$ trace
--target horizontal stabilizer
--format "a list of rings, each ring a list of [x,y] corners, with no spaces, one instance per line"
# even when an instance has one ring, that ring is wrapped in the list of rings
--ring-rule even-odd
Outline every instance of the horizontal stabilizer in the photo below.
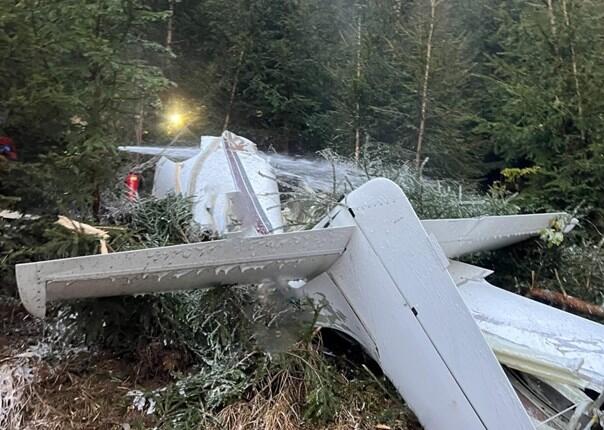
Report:
[[[475,252],[492,250],[504,247],[538,235],[545,229],[551,226],[552,221],[568,215],[564,213],[547,213],[545,214],[511,215],[505,216],[489,216],[474,218],[423,220],[422,224],[428,233],[434,236],[444,251],[447,257],[454,258]],[[566,229],[568,231],[573,228],[577,221],[573,219]]]
[[[195,156],[200,152],[200,147],[164,147],[142,146],[119,146],[118,150],[125,152],[149,155],[164,156],[176,160],[185,160]]]
[[[160,292],[224,285],[243,284],[266,282],[286,282],[299,279],[310,279],[324,271],[342,254],[355,227],[343,227],[315,230],[190,244],[31,263],[17,265],[16,270],[19,292],[24,305],[29,312],[39,317],[44,317],[47,301]]]

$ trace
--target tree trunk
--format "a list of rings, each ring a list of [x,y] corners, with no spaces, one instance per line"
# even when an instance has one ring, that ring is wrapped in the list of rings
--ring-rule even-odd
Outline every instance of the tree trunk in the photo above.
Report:
[[[245,49],[242,49],[239,57],[235,73],[235,75],[231,89],[228,106],[223,126],[223,131],[227,131],[230,121],[230,119],[238,85],[239,79],[240,70],[242,66],[245,53]]]
[[[558,292],[548,290],[539,288],[533,288],[529,290],[528,295],[533,298],[553,305],[562,309],[567,309],[573,312],[604,319],[604,307],[590,303],[575,297]]]
[[[550,26],[551,32],[554,37],[555,38],[557,34],[557,28],[555,16],[553,8],[553,4],[552,0],[547,0],[548,16],[549,16]],[[556,46],[557,48],[557,45],[553,45]]]
[[[435,23],[436,8],[439,3],[435,0],[430,0],[430,16],[429,27],[426,44],[426,51],[423,78],[421,86],[419,123],[416,150],[415,168],[419,171],[421,165],[422,149],[425,132],[428,103],[428,86],[430,77],[432,53],[432,48]]]
[[[547,0],[547,6],[548,16],[550,24],[550,29],[552,37],[552,45],[555,53],[558,58],[562,59],[560,55],[557,37],[558,30],[557,29],[557,25],[555,13],[553,5],[553,0]]]
[[[394,5],[394,9],[397,14],[397,15],[401,15],[402,11],[402,0],[395,0]]]
[[[571,64],[575,88],[577,100],[577,111],[580,123],[578,126],[580,133],[581,139],[584,143],[585,139],[584,124],[583,105],[582,94],[578,74],[577,60],[575,48],[573,40],[571,36],[572,31],[570,18],[567,6],[567,0],[562,0],[561,2],[565,25],[569,36],[569,44],[571,56]]]
[[[355,160],[359,162],[361,149],[361,139],[360,116],[360,84],[362,73],[361,58],[362,36],[362,15],[359,7],[359,12],[357,24],[356,63],[356,94],[355,117]]]
[[[169,6],[170,16],[169,14],[167,25],[167,30],[165,46],[168,50],[172,48],[173,33],[174,17],[175,4],[175,0],[168,0]]]

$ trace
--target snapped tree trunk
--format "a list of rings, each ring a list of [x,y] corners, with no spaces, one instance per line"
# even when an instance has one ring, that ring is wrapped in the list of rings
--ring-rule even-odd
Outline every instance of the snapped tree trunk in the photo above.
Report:
[[[428,92],[431,68],[433,38],[435,25],[436,9],[439,3],[435,0],[430,0],[430,8],[429,27],[426,42],[426,52],[424,60],[424,67],[420,95],[420,106],[418,132],[416,148],[415,167],[419,171],[421,164],[422,152],[425,133],[428,104]]]
[[[604,307],[595,304],[589,303],[581,299],[562,293],[540,288],[533,288],[529,290],[528,295],[533,298],[553,305],[562,309],[567,309],[573,312],[604,319]]]

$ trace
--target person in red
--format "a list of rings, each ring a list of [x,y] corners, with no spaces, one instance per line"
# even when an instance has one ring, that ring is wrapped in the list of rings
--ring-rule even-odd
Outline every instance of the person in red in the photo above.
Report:
[[[125,182],[127,189],[127,196],[130,201],[135,201],[138,199],[138,195],[141,179],[140,175],[131,171],[126,177]]]
[[[13,161],[17,160],[17,156],[16,147],[14,141],[10,137],[6,136],[0,136],[0,155],[8,159]]]

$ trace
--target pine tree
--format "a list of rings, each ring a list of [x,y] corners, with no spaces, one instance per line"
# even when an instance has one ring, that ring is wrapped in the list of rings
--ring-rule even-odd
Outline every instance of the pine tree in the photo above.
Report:
[[[601,222],[604,172],[602,100],[604,96],[602,58],[603,17],[604,7],[600,2],[566,0],[538,3],[510,2],[510,7],[498,9],[500,51],[492,56],[489,91],[493,109],[486,117],[482,130],[489,135],[496,149],[511,167],[533,166],[536,173],[529,178],[523,192],[529,200],[541,206],[573,207],[584,203],[595,218]]]
[[[28,164],[13,164],[2,182],[2,188],[17,189],[27,209],[53,207],[76,209],[83,215],[98,211],[100,188],[113,177],[117,158],[116,145],[134,139],[133,120],[140,110],[140,106],[156,103],[158,93],[169,83],[151,61],[162,46],[145,39],[147,28],[165,17],[165,13],[152,11],[140,0],[92,2],[81,0],[66,0],[54,2],[0,0],[0,88],[3,95],[1,108],[9,111],[6,128],[18,142],[21,158]]]
[[[426,0],[420,2],[406,3],[395,1],[373,1],[368,4],[366,24],[366,64],[364,84],[366,134],[369,140],[399,148],[404,157],[415,162],[417,168],[429,157],[433,174],[453,174],[469,177],[476,173],[471,162],[474,152],[472,142],[468,143],[469,123],[473,113],[469,91],[472,67],[472,57],[468,46],[466,34],[460,29],[455,3]]]

